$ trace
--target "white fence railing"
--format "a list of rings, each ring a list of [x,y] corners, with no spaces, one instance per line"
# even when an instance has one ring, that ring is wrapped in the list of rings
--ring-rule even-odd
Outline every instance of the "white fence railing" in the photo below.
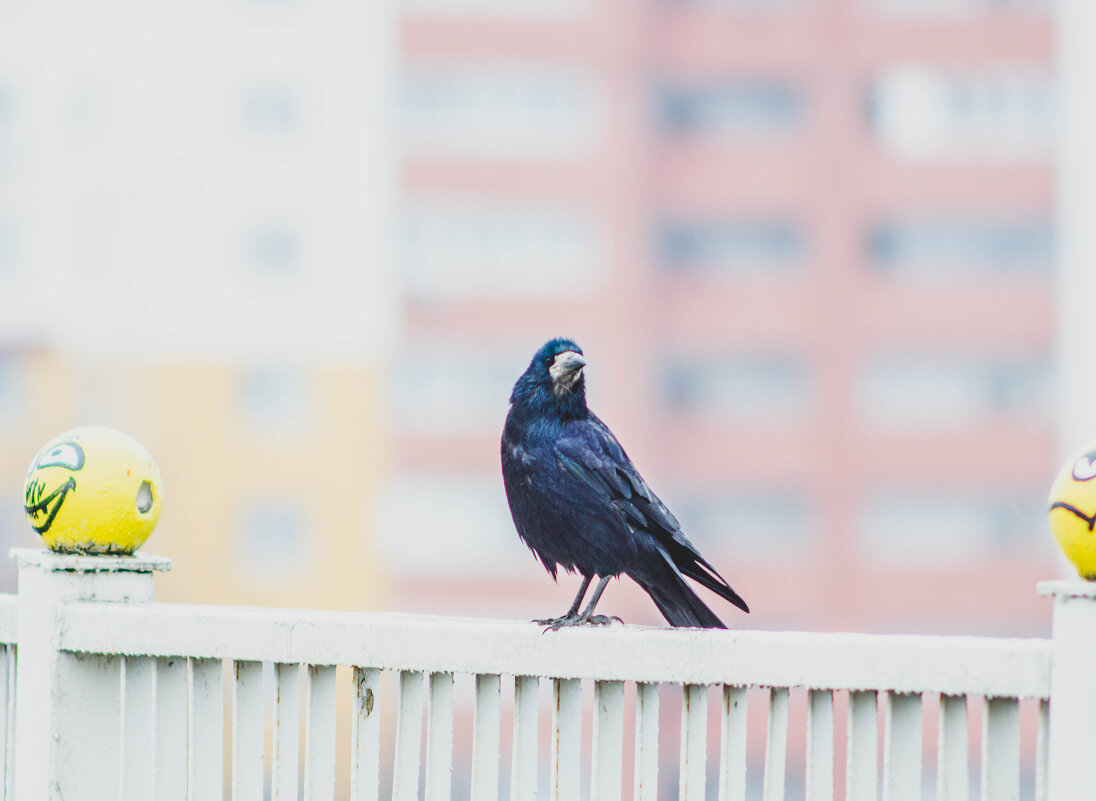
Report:
[[[150,603],[153,570],[167,568],[166,559],[66,557],[20,550],[20,595],[0,598],[0,696],[7,714],[3,737],[7,799],[287,799],[533,801],[539,792],[554,801],[619,801],[776,799],[921,801],[927,789],[940,799],[1096,798],[1082,782],[1096,710],[1096,686],[1070,668],[1096,665],[1096,622],[1086,584],[1056,584],[1056,640],[678,630],[619,627],[543,633],[530,624],[389,614],[361,614]],[[968,734],[980,715],[982,734]]]

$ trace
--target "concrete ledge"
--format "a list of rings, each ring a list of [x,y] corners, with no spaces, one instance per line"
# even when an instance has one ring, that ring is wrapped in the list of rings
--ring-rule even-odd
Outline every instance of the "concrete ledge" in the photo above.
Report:
[[[1075,580],[1056,580],[1040,582],[1036,586],[1038,593],[1043,596],[1083,598],[1096,598],[1096,583],[1077,579]]]
[[[150,573],[154,571],[167,571],[171,569],[172,559],[165,557],[138,553],[131,556],[122,556],[66,554],[56,553],[47,549],[12,548],[8,556],[15,560],[20,568],[27,566],[35,566],[47,571],[86,573]]]

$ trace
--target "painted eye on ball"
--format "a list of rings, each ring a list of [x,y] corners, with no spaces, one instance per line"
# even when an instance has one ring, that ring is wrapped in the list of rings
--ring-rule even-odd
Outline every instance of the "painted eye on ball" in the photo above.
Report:
[[[84,451],[80,444],[74,441],[68,441],[57,444],[39,458],[36,467],[41,468],[57,466],[76,471],[81,470],[85,463],[85,456]]]
[[[1096,451],[1089,451],[1077,459],[1072,469],[1072,475],[1075,480],[1080,481],[1087,481],[1096,478]]]

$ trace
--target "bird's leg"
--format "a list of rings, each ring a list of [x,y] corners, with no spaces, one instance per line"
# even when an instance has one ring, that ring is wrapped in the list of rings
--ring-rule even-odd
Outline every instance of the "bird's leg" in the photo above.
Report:
[[[539,625],[549,626],[556,630],[561,626],[566,625],[570,625],[565,621],[571,621],[577,619],[580,606],[592,580],[592,575],[586,575],[584,578],[571,606],[565,615],[559,618],[554,618],[531,621]]]
[[[611,577],[602,577],[584,611],[579,616],[579,622],[594,625],[608,625],[614,620],[623,623],[621,619],[615,616],[593,615],[594,610]]]
[[[586,577],[580,593],[570,611],[564,617],[553,620],[536,621],[554,631],[563,627],[587,625],[609,625],[613,619],[623,623],[619,617],[610,617],[602,615],[593,615],[594,610],[611,577],[602,577],[588,604],[581,614],[576,613],[592,577]]]
[[[583,581],[576,595],[570,608],[564,617],[570,618],[575,616],[578,612],[579,608],[592,581],[592,575],[584,576]]]

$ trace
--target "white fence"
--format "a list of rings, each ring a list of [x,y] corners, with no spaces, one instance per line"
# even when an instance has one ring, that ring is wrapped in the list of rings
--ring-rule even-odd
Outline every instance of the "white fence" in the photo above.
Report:
[[[0,692],[7,799],[304,799],[530,801],[546,793],[552,801],[616,801],[628,793],[638,801],[743,801],[746,797],[910,801],[941,799],[1093,799],[1086,771],[1096,755],[1096,689],[1087,678],[1096,662],[1096,605],[1084,584],[1056,584],[1055,640],[678,630],[619,627],[542,633],[536,625],[457,618],[152,604],[152,572],[169,564],[158,558],[63,557],[39,551],[19,551],[19,596],[0,596]],[[340,700],[335,666],[351,676],[350,691]],[[340,709],[350,734],[340,746]],[[454,752],[470,765],[454,774]],[[802,701],[803,715],[790,713],[790,699]],[[967,736],[980,713],[981,735]],[[663,722],[680,709],[680,726]]]

